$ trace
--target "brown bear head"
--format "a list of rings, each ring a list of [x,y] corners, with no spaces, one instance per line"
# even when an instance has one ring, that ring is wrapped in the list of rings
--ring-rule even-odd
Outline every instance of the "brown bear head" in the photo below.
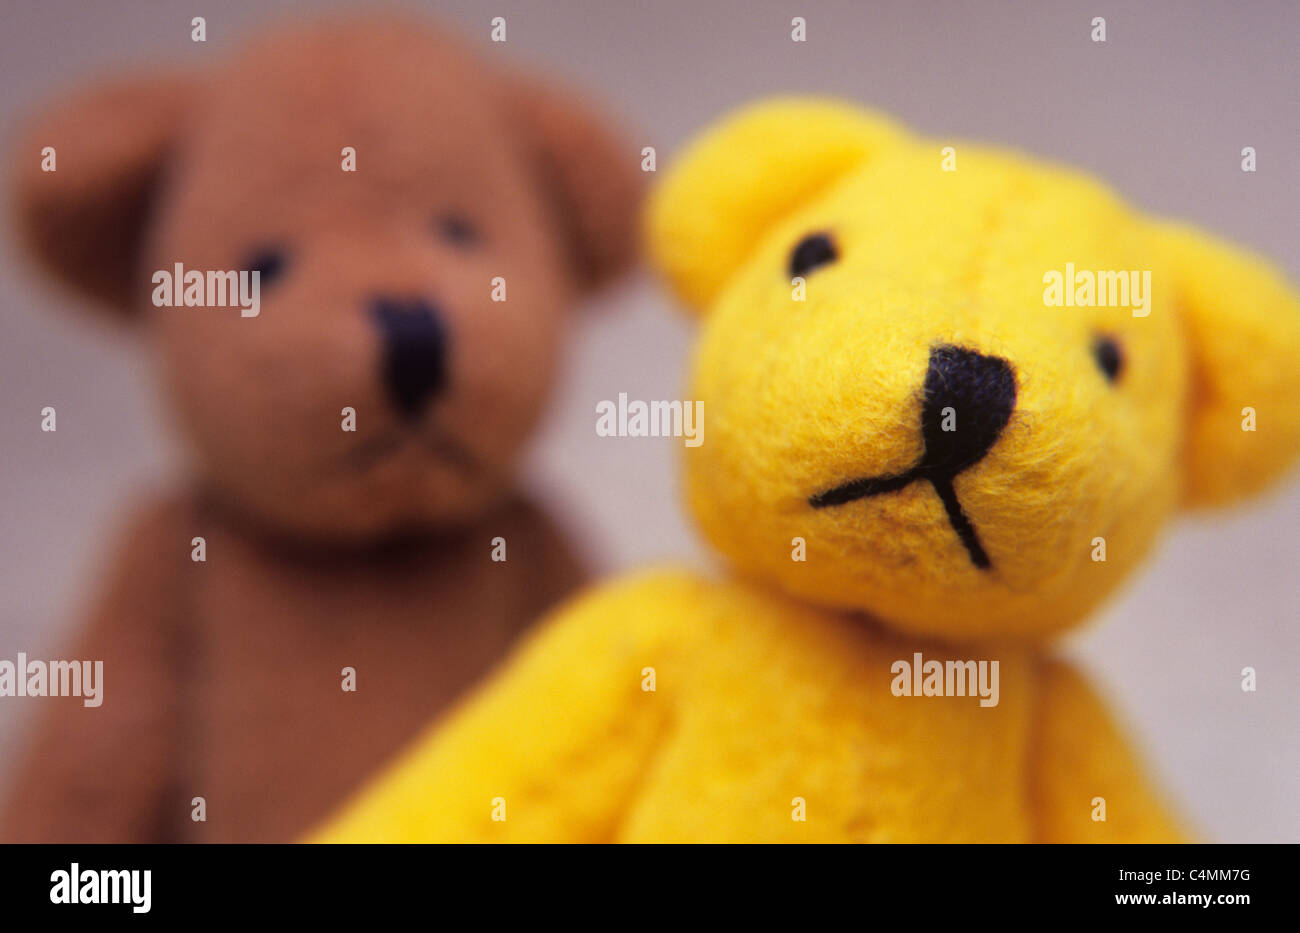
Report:
[[[44,268],[85,296],[144,327],[157,347],[162,380],[204,486],[214,498],[279,533],[302,538],[361,542],[470,518],[502,495],[555,373],[569,308],[583,292],[605,281],[632,259],[640,174],[635,151],[616,142],[602,122],[568,96],[479,60],[456,41],[417,21],[343,19],[271,34],[210,73],[146,75],[96,86],[39,115],[19,151],[15,201],[20,229]],[[228,285],[225,306],[184,306],[183,277],[196,271],[205,303]],[[244,300],[235,308],[236,272],[258,272],[257,309]]]

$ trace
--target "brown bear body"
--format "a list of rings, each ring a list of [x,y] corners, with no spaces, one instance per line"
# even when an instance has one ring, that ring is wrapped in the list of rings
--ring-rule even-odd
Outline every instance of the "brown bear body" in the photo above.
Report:
[[[49,841],[288,840],[321,817],[505,652],[514,637],[582,576],[561,535],[515,488],[516,466],[553,385],[574,304],[630,264],[641,183],[637,154],[570,96],[481,61],[454,40],[418,21],[347,18],[268,34],[214,72],[158,74],[96,87],[39,116],[16,155],[15,204],[19,230],[45,271],[144,332],[189,458],[189,479],[172,498],[147,509],[114,553],[115,568],[87,629],[60,657],[103,661],[103,706],[51,699],[0,823],[0,838]],[[260,311],[250,316],[233,307],[159,307],[155,276],[180,266],[187,270],[261,270]],[[196,537],[204,538],[205,560],[192,559]],[[506,561],[492,559],[497,538],[504,539]],[[46,150],[57,152],[57,171],[44,167]]]
[[[50,699],[38,746],[16,781],[3,821],[5,841],[133,842],[140,841],[264,842],[292,840],[336,805],[500,658],[523,627],[582,580],[581,569],[546,516],[520,499],[506,504],[467,529],[371,551],[310,553],[260,540],[210,506],[178,499],[145,510],[126,538],[103,600],[69,657],[103,659],[105,703],[97,709],[85,709],[80,698]],[[194,563],[177,543],[201,529],[209,557]],[[492,561],[490,541],[499,535],[508,541],[507,561]],[[355,670],[355,691],[343,690],[344,667]],[[194,821],[195,797],[203,797],[206,821]]]

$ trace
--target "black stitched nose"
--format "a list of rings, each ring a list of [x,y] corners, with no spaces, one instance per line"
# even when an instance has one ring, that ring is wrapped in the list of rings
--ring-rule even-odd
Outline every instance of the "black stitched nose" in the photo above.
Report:
[[[922,431],[926,448],[918,464],[900,473],[855,479],[809,497],[809,504],[817,510],[904,489],[917,480],[928,480],[941,500],[950,523],[976,568],[987,570],[992,564],[969,517],[964,513],[953,484],[958,474],[978,461],[993,447],[1015,408],[1017,393],[1014,372],[1009,362],[957,346],[945,345],[930,349],[922,409]]]
[[[379,297],[371,303],[372,316],[382,336],[382,378],[390,400],[404,418],[417,419],[435,395],[444,389],[447,381],[448,334],[438,311],[432,304],[420,299],[400,301]]]
[[[934,471],[952,477],[979,461],[992,447],[1007,424],[1016,403],[1016,386],[1012,366],[1005,360],[956,346],[946,345],[931,349],[925,383],[922,423],[926,451],[919,468],[924,471]]]

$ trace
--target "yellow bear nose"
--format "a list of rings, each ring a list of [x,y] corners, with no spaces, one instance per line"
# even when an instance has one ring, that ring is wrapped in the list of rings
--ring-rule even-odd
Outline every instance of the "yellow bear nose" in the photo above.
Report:
[[[945,345],[931,349],[925,383],[922,428],[926,447],[924,456],[919,466],[923,469],[953,476],[977,462],[991,449],[1008,422],[1016,402],[1016,385],[1013,369],[1006,360],[960,347]]]
[[[816,510],[900,490],[919,480],[928,481],[939,496],[950,523],[977,568],[988,569],[992,564],[969,517],[964,513],[952,484],[957,475],[983,458],[997,440],[1009,420],[1016,403],[1015,372],[1006,360],[957,346],[943,345],[931,349],[925,382],[921,426],[926,451],[914,466],[900,474],[855,479],[809,497],[809,504]]]

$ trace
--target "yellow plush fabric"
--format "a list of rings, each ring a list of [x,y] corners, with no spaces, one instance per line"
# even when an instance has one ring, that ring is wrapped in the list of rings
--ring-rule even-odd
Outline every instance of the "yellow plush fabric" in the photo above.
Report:
[[[1168,256],[1184,286],[1180,296],[1181,314],[1192,341],[1194,409],[1187,439],[1185,484],[1190,505],[1219,505],[1266,488],[1292,465],[1300,432],[1300,402],[1297,398],[1297,368],[1300,364],[1300,299],[1279,272],[1261,259],[1186,226],[1167,224],[1157,227],[1157,241]],[[1246,408],[1254,409],[1258,422],[1254,432],[1241,430]]]
[[[887,119],[833,102],[790,99],[765,103],[753,118],[735,119],[725,132],[703,135],[682,157],[694,170],[669,173],[651,207],[649,246],[685,304],[698,308],[708,303],[730,278],[734,269],[790,206],[806,202],[821,189],[883,147],[901,138],[901,129]]]
[[[354,806],[312,838],[323,842],[514,841],[857,841],[861,842],[1095,840],[1141,836],[1175,839],[1177,832],[1133,770],[1108,758],[1116,740],[1108,718],[1070,673],[1053,664],[1045,679],[1032,651],[1012,645],[996,646],[1001,685],[998,706],[985,708],[973,697],[898,698],[891,693],[891,664],[920,650],[927,660],[966,659],[970,651],[901,637],[872,622],[810,608],[749,583],[708,581],[681,571],[660,571],[603,587],[572,605],[526,645],[504,673],[442,728],[435,728]],[[1094,796],[1104,796],[1124,817],[1099,824],[1088,819]],[[1031,751],[1061,751],[1060,768],[1039,767]],[[646,690],[647,668],[653,668],[655,690]],[[1051,805],[1042,820],[1033,801]],[[793,819],[801,798],[805,820]]]
[[[1180,505],[1231,501],[1279,477],[1300,449],[1300,314],[1294,292],[1269,265],[1193,231],[1141,216],[1090,177],[998,149],[914,138],[888,120],[839,102],[781,99],[747,108],[702,136],[669,171],[648,211],[648,240],[655,262],[702,320],[688,398],[704,402],[705,443],[684,449],[689,511],[728,565],[720,581],[670,571],[612,584],[557,612],[510,665],[313,838],[324,840],[759,840],[763,841],[1162,840],[1183,838],[1107,713],[1079,677],[1046,654],[1045,640],[1085,618],[1137,565]],[[969,696],[895,696],[892,666],[919,653],[926,659],[999,662],[1000,700],[988,707]],[[1052,274],[1124,275],[1132,290],[1102,299],[1071,287],[1069,304],[1050,301]],[[954,420],[952,450],[937,426],[941,404]],[[1242,431],[1242,407],[1255,409],[1257,430]]]

